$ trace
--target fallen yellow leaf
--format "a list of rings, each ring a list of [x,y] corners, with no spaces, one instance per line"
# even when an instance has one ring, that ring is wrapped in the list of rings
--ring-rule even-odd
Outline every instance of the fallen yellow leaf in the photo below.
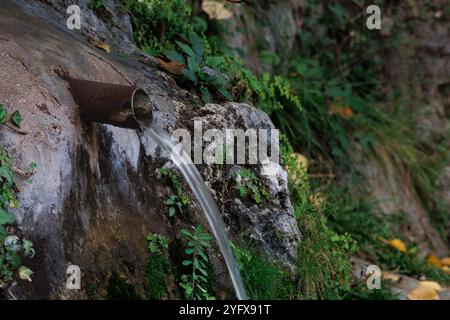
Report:
[[[398,239],[393,239],[388,241],[389,245],[394,248],[403,253],[406,253],[407,251],[407,250],[406,246],[402,240]]]
[[[98,48],[99,48],[109,53],[111,52],[111,49],[109,45],[107,44],[106,43],[94,38],[89,38],[89,42],[94,45]]]
[[[433,288],[419,286],[413,290],[408,294],[408,299],[411,300],[437,300],[440,298],[439,297],[436,291],[432,289]]]
[[[442,291],[442,288],[440,284],[434,281],[422,281],[421,280],[420,285],[425,286],[432,288],[437,291]]]
[[[437,257],[432,254],[429,254],[427,258],[427,261],[428,265],[436,267],[440,267],[441,266],[441,262]]]
[[[444,266],[450,267],[450,257],[446,257],[448,258],[444,258],[440,260],[441,265]]]

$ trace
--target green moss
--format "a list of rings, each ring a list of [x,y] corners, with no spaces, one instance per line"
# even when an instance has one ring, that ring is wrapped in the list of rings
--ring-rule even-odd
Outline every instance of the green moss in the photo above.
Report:
[[[262,254],[253,248],[249,247],[233,245],[234,253],[237,260],[246,289],[248,294],[251,299],[261,300],[282,299],[287,299],[291,298],[295,291],[292,280],[284,269],[275,263],[270,261]]]
[[[162,254],[158,252],[152,254],[148,261],[147,267],[145,272],[146,286],[146,293],[147,299],[152,300],[161,300],[167,296],[167,277],[169,270],[169,260]]]
[[[106,299],[111,300],[140,300],[141,298],[139,294],[135,290],[134,286],[125,279],[115,272],[113,272],[108,282]]]

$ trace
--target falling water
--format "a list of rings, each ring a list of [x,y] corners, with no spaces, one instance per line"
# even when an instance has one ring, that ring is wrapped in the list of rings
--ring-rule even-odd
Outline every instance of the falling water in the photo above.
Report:
[[[211,194],[207,188],[203,179],[188,155],[177,152],[172,152],[174,147],[170,136],[165,130],[149,129],[143,129],[143,134],[145,138],[149,137],[172,156],[173,161],[184,177],[200,204],[207,218],[210,227],[218,243],[221,252],[224,258],[227,267],[238,299],[242,300],[247,298],[244,286],[241,278],[240,273],[231,248],[230,243],[225,227],[225,225],[218,208]],[[141,141],[143,142],[145,147],[145,141]]]

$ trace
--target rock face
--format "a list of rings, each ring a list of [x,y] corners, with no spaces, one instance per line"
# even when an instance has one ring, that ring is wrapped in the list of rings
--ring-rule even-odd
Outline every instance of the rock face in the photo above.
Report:
[[[67,83],[58,74],[65,73],[75,78],[119,84],[140,86],[148,92],[155,109],[153,121],[155,126],[161,126],[171,130],[195,117],[203,118],[210,125],[223,118],[227,125],[244,128],[273,126],[266,115],[250,106],[237,104],[209,105],[193,112],[192,105],[198,101],[176,85],[170,77],[134,60],[115,57],[89,45],[78,31],[66,31],[64,16],[66,1],[48,1],[52,4],[18,2],[24,7],[0,0],[0,101],[9,109],[20,109],[28,135],[19,135],[5,128],[0,131],[0,139],[12,156],[16,167],[26,167],[31,161],[38,165],[32,184],[18,180],[20,207],[15,212],[19,226],[25,236],[34,242],[37,256],[26,263],[34,272],[32,283],[20,282],[11,290],[17,298],[86,298],[86,291],[66,290],[66,267],[72,264],[80,266],[82,273],[82,287],[94,286],[98,292],[103,293],[112,271],[120,273],[139,290],[143,290],[144,271],[148,257],[146,236],[150,231],[162,234],[172,240],[178,237],[179,224],[169,220],[164,202],[167,190],[155,172],[167,162],[167,158],[156,145],[149,154],[143,147],[136,131],[99,124],[84,123],[79,117],[78,108],[71,95]],[[274,258],[289,266],[293,261],[300,235],[289,199],[286,172],[280,167],[275,180],[262,179],[273,203],[253,205],[231,195],[231,202],[223,204],[223,214],[230,230],[232,241],[251,238]],[[203,166],[201,171],[215,195],[215,185],[230,175],[235,168],[227,168],[226,176],[218,179],[211,174],[217,169]],[[220,280],[226,287],[227,277],[217,247],[213,246],[210,253]],[[126,43],[131,39],[119,39],[94,24],[88,24],[89,33],[98,37],[93,26],[101,29],[102,40],[112,43]],[[207,224],[195,201],[192,205],[193,216],[189,222]],[[115,27],[127,29],[127,19],[122,17]]]
[[[255,170],[260,174],[269,195],[268,199],[260,204],[244,201],[231,193],[221,195],[222,201],[228,204],[224,206],[224,213],[229,225],[234,232],[239,232],[239,228],[244,229],[249,237],[262,244],[264,250],[287,266],[291,266],[295,261],[297,246],[300,236],[293,210],[289,197],[287,182],[287,173],[279,164],[270,175],[264,176],[263,166],[256,166]],[[208,104],[199,110],[199,115],[192,120],[201,121],[205,124],[205,130],[209,128],[220,129],[275,129],[267,114],[246,104],[238,103],[228,103],[224,105]],[[233,181],[241,168],[238,164],[221,169],[219,166],[204,167],[204,175],[212,186],[219,185],[224,181]],[[225,188],[232,189],[232,185],[226,185]],[[268,149],[272,148],[269,143]]]

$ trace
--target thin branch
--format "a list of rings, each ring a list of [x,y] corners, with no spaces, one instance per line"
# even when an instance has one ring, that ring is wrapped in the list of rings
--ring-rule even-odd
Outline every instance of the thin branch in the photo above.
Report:
[[[33,171],[29,172],[27,172],[20,168],[13,165],[12,168],[13,172],[14,172],[20,175],[22,178],[27,179],[31,177],[34,173]]]
[[[29,133],[25,131],[24,131],[13,126],[8,123],[2,123],[4,122],[0,123],[5,126],[11,130],[12,130],[20,134],[21,134],[25,135]]]

